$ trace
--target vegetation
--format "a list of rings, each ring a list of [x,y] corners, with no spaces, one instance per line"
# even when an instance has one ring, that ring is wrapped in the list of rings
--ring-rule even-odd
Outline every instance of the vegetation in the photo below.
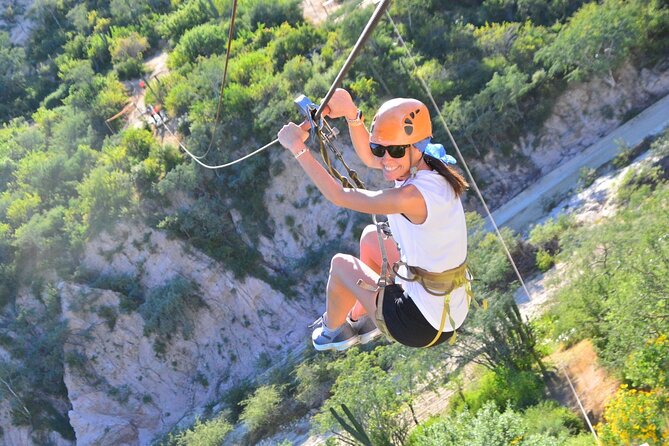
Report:
[[[229,161],[274,138],[279,124],[299,118],[291,100],[302,92],[315,100],[324,95],[372,11],[347,0],[339,10],[346,20],[331,20],[319,27],[304,22],[298,0],[242,1],[230,53],[229,80],[220,99],[223,113],[217,114],[231,3],[222,0],[57,2],[37,0],[31,8],[32,30],[25,45],[17,45],[0,30],[0,286],[0,301],[4,309],[0,338],[9,355],[0,365],[0,374],[15,423],[29,424],[35,433],[54,431],[72,439],[63,376],[63,343],[67,337],[54,282],[71,279],[122,293],[120,312],[140,312],[146,323],[146,335],[155,335],[158,354],[174,335],[189,337],[201,302],[194,284],[177,278],[154,290],[142,290],[134,276],[107,277],[80,269],[79,261],[86,242],[124,219],[166,230],[216,259],[241,278],[252,274],[288,295],[294,284],[288,277],[294,265],[313,267],[337,247],[314,240],[302,259],[271,266],[252,242],[275,231],[264,202],[270,180],[284,169],[283,163],[266,153],[213,175],[182,156],[176,147],[158,144],[149,125],[130,129],[123,118],[109,119],[129,105],[130,87],[145,75],[145,58],[165,49],[171,73],[148,81],[150,100],[166,109],[190,149],[211,164]],[[616,69],[628,61],[641,68],[656,65],[669,51],[669,7],[661,0],[546,1],[488,0],[448,3],[431,0],[409,0],[393,4],[391,13],[416,57],[416,67],[397,43],[392,26],[383,20],[344,82],[368,116],[385,97],[411,96],[426,100],[417,76],[427,82],[466,155],[523,161],[513,148],[521,135],[542,125],[556,97],[573,83],[598,76],[615,86]],[[462,351],[416,351],[383,344],[372,351],[358,350],[321,362],[308,358],[289,380],[250,387],[238,400],[241,419],[259,431],[274,422],[263,407],[298,413],[320,406],[316,424],[324,431],[337,426],[330,409],[346,404],[377,444],[423,444],[411,433],[414,398],[421,387],[441,385],[447,374],[436,366],[450,360],[456,367],[473,360],[486,366],[478,392],[465,391],[457,416],[463,429],[434,422],[435,435],[475,443],[489,438],[483,414],[510,428],[519,444],[554,444],[579,430],[542,432],[518,420],[537,418],[531,407],[542,399],[544,370],[536,330],[523,321],[512,298],[515,277],[493,237],[483,231],[481,220],[470,216],[471,265],[477,278],[475,295],[490,302],[489,311],[476,311],[460,333]],[[621,372],[626,384],[607,411],[602,437],[613,444],[626,438],[658,444],[665,433],[662,419],[642,418],[630,429],[617,415],[638,404],[656,404],[658,414],[666,410],[666,377],[655,372],[666,369],[666,219],[666,169],[659,165],[626,176],[617,198],[626,207],[619,216],[589,231],[562,219],[534,229],[528,242],[507,230],[503,232],[524,272],[545,270],[569,256],[574,269],[545,334],[549,338],[593,339],[607,365]],[[173,437],[173,444],[219,443],[230,427],[218,416]],[[41,303],[33,312],[16,305],[18,295],[28,289]],[[105,306],[99,313],[112,329],[119,313]],[[478,440],[463,430],[466,423],[477,424]],[[434,127],[436,139],[447,140],[439,126]],[[9,7],[2,16],[9,21],[15,12]],[[632,154],[624,152],[618,162],[623,165]],[[593,180],[592,172],[584,172],[584,182]],[[666,137],[655,144],[667,147]]]

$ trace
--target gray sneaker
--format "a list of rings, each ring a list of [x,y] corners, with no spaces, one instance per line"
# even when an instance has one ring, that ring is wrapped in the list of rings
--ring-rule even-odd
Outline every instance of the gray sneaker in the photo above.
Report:
[[[335,330],[331,330],[326,327],[322,317],[311,325],[316,327],[312,333],[312,342],[315,348],[320,351],[333,350],[343,351],[358,343],[359,339],[355,331],[347,321]]]
[[[347,321],[352,327],[359,337],[359,341],[361,344],[365,344],[371,341],[381,335],[381,332],[376,325],[373,319],[369,315],[365,315],[356,321],[352,321],[347,316]]]

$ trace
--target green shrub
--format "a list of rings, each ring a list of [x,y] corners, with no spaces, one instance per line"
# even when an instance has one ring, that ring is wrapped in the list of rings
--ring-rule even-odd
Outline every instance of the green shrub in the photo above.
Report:
[[[580,8],[569,20],[567,24],[558,28],[559,32],[552,42],[537,52],[535,60],[543,62],[551,75],[562,73],[570,80],[581,81],[595,74],[608,74],[613,77],[612,71],[627,59],[633,48],[645,46],[650,28],[648,24],[654,14],[658,14],[659,3],[637,1],[607,0],[600,3],[589,3]],[[612,84],[615,79],[609,79]]]
[[[146,159],[149,155],[150,151],[157,145],[152,133],[148,130],[143,128],[129,128],[121,133],[121,143],[126,149],[127,155],[132,157],[139,161]]]
[[[170,280],[164,285],[152,290],[148,295],[145,302],[139,306],[139,311],[145,321],[144,330],[145,337],[155,333],[159,340],[169,340],[172,336],[179,334],[185,339],[189,338],[193,332],[195,321],[195,312],[204,305],[203,299],[199,296],[200,290],[197,284],[181,277],[177,277]]]
[[[207,22],[210,18],[214,17],[218,14],[214,9],[210,8],[211,3],[201,0],[191,0],[181,3],[179,9],[163,17],[157,26],[159,34],[164,38],[170,39],[172,43],[176,43],[184,32],[200,24]]]
[[[219,24],[212,24],[206,23],[187,30],[181,38],[173,51],[169,54],[168,67],[177,69],[186,64],[195,62],[198,57],[208,57],[212,55],[224,53],[226,48],[228,37],[228,31]]]
[[[620,182],[616,191],[616,201],[621,204],[627,204],[635,193],[639,193],[645,195],[654,190],[658,184],[664,183],[663,176],[664,172],[660,166],[652,167],[644,166],[637,169],[630,169],[623,177]]]
[[[624,377],[628,381],[635,387],[641,387],[649,389],[657,387],[660,388],[669,388],[669,341],[666,335],[662,335],[654,339],[649,340],[643,348],[632,353],[625,362],[624,373]]]
[[[559,251],[560,243],[560,239],[566,235],[570,229],[574,228],[576,225],[573,215],[563,214],[556,219],[550,218],[541,225],[533,226],[529,232],[528,241],[539,248],[546,251],[550,254],[555,254]]]
[[[136,204],[136,198],[130,174],[117,170],[109,171],[104,167],[97,167],[77,187],[80,197],[81,209],[90,229],[94,233],[110,227],[122,216],[130,214]]]
[[[553,266],[555,262],[555,258],[551,254],[544,250],[540,249],[536,255],[536,265],[540,271],[545,272],[549,270]]]
[[[465,404],[474,414],[492,400],[498,407],[506,408],[508,404],[512,407],[521,409],[536,404],[544,397],[544,387],[541,379],[531,372],[521,371],[511,371],[501,367],[493,371],[487,371],[477,380],[472,383],[463,393],[464,402],[461,397],[454,397],[452,409],[459,412]]]
[[[592,434],[593,433],[584,433],[579,435],[571,437],[566,438],[562,444],[561,442],[561,446],[600,446],[596,442]]]
[[[585,190],[593,184],[597,178],[597,169],[587,167],[583,167],[579,170],[578,187],[579,190]]]
[[[240,420],[246,424],[250,431],[258,432],[269,428],[279,416],[278,410],[282,400],[281,389],[275,385],[270,385],[257,388],[253,395],[240,403],[244,408],[240,416]]]
[[[581,418],[576,414],[565,407],[558,405],[555,401],[547,400],[526,409],[523,417],[528,429],[528,433],[544,434],[560,438],[563,438],[580,433],[584,427]]]
[[[278,0],[270,2],[259,0],[252,0],[247,2],[241,19],[248,28],[253,30],[260,26],[264,26],[270,28],[286,23],[293,25],[297,24],[303,20],[299,0]]]
[[[113,32],[113,37],[109,44],[109,48],[112,62],[121,79],[129,79],[138,77],[144,73],[143,56],[144,52],[150,47],[147,38],[134,31],[130,31],[119,28],[117,32]]]
[[[119,76],[119,78],[125,80],[137,78],[143,76],[145,73],[145,68],[142,59],[130,58],[118,62],[114,64],[114,67]]]
[[[476,413],[466,410],[454,416],[442,417],[420,426],[413,431],[407,443],[410,446],[502,446],[514,445],[519,446],[557,446],[562,443],[556,438],[545,434],[532,433],[527,430],[522,415],[510,408],[503,411],[498,410],[493,402],[488,402]]]
[[[297,384],[295,399],[309,407],[314,407],[318,405],[328,396],[330,388],[336,378],[336,374],[331,367],[328,367],[328,362],[324,361],[312,360],[314,361],[305,361],[299,364],[295,370],[295,375]]]
[[[224,415],[219,415],[218,417],[204,421],[197,419],[194,425],[190,428],[176,434],[169,434],[167,439],[159,444],[162,446],[218,446],[224,444],[223,442],[228,433],[232,430],[232,426],[225,419]]]
[[[666,223],[669,218],[669,186],[662,184],[649,194],[634,194],[627,206],[621,208],[618,214],[591,228],[583,228],[573,235],[564,251],[569,253],[569,262],[561,280],[564,284],[556,293],[557,305],[549,311],[555,322],[553,337],[565,336],[573,341],[587,337],[593,339],[603,362],[621,373],[628,356],[643,349],[647,344],[647,340],[669,330],[669,321],[666,317],[668,304],[665,298],[669,289],[669,247],[666,242]]]
[[[257,388],[248,380],[244,380],[240,383],[230,388],[226,391],[221,399],[226,405],[226,409],[229,413],[229,418],[231,422],[236,423],[244,408],[242,402],[248,399],[250,394]]]

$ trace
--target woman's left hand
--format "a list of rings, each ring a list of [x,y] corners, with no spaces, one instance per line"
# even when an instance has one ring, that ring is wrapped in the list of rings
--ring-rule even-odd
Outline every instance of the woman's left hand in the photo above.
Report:
[[[278,133],[278,138],[281,145],[287,149],[294,155],[298,152],[306,147],[305,142],[309,135],[307,131],[304,130],[299,126],[292,122],[290,122],[281,129]]]

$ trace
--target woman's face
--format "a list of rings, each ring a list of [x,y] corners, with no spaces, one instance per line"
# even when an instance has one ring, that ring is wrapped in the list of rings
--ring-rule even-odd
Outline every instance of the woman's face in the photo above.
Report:
[[[420,152],[413,146],[411,146],[406,149],[404,156],[401,158],[392,158],[386,150],[384,155],[380,158],[384,177],[384,179],[388,181],[404,180],[409,177],[410,169],[410,151],[414,153],[411,154],[411,159],[415,164],[420,158]]]

